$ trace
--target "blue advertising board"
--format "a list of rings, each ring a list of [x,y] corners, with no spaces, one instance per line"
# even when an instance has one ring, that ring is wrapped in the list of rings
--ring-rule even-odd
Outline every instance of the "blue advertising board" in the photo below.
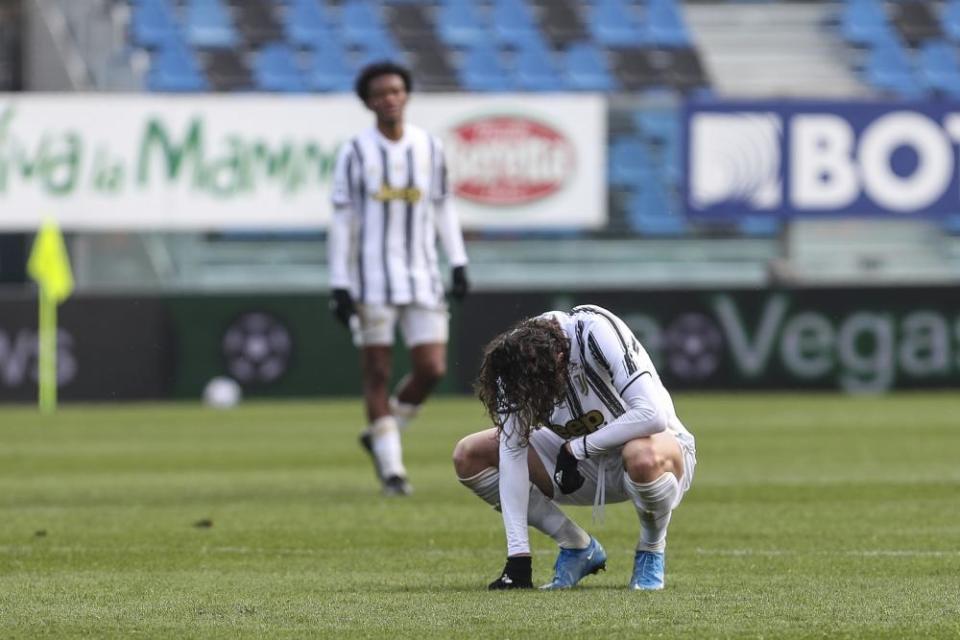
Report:
[[[701,219],[764,215],[782,218],[797,216],[872,216],[898,218],[954,216],[960,213],[960,182],[957,153],[960,142],[960,104],[948,103],[766,101],[689,103],[684,107],[684,189],[687,214]]]

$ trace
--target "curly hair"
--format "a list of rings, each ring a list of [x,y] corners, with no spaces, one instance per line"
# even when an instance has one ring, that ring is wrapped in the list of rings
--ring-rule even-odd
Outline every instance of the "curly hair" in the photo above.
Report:
[[[485,349],[475,389],[489,416],[501,434],[508,416],[512,414],[516,417],[522,442],[526,442],[532,430],[547,423],[556,405],[562,401],[566,386],[566,376],[571,342],[557,321],[550,319],[532,318],[523,320],[491,341]]]
[[[383,61],[369,64],[361,70],[356,79],[354,89],[356,94],[365,105],[369,98],[370,84],[376,78],[383,75],[396,75],[400,76],[404,84],[406,92],[409,93],[413,90],[413,81],[411,73],[407,68],[389,61]]]

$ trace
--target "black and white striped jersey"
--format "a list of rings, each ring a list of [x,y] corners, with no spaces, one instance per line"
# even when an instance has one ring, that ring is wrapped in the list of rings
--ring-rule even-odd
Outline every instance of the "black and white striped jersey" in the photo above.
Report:
[[[575,308],[568,314],[556,311],[542,315],[558,321],[570,339],[571,347],[565,398],[555,409],[547,427],[565,439],[572,439],[595,432],[624,415],[629,408],[624,397],[642,376],[649,376],[655,383],[656,403],[664,408],[669,416],[676,417],[672,398],[661,382],[652,360],[626,324],[610,311],[596,305],[583,305]],[[676,420],[671,420],[671,429],[686,429]]]
[[[555,311],[539,316],[557,321],[566,333],[571,345],[565,396],[550,415],[549,424],[543,425],[568,443],[574,458],[605,468],[607,455],[616,455],[626,442],[666,430],[673,433],[679,441],[693,443],[693,437],[677,416],[671,396],[662,383],[650,357],[624,322],[608,310],[598,306],[576,306],[569,314]],[[499,444],[500,502],[507,540],[508,556],[529,552],[528,521],[527,517],[529,486],[527,447],[540,431],[525,439],[515,414],[506,416]],[[552,461],[545,461],[548,473],[553,471]],[[597,487],[602,504],[604,493]],[[618,459],[614,468],[622,469]]]
[[[446,162],[440,141],[420,128],[407,124],[400,140],[391,142],[374,127],[360,133],[341,148],[334,171],[332,197],[334,210],[328,240],[328,254],[331,288],[346,288],[360,303],[400,305],[414,303],[432,306],[443,302],[443,287],[438,265],[437,240],[438,234],[450,266],[464,265],[467,261],[461,230],[448,193]]]

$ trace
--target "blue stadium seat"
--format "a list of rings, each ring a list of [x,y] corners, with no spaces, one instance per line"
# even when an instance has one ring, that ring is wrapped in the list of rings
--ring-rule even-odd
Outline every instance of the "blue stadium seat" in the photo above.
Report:
[[[562,67],[567,88],[576,91],[596,91],[607,92],[616,90],[619,86],[611,74],[607,63],[602,52],[591,43],[582,42],[571,45],[565,53]]]
[[[675,0],[648,0],[646,18],[646,39],[650,45],[666,47],[689,47],[691,43],[680,9]]]
[[[356,65],[358,69],[375,62],[390,61],[404,64],[404,54],[396,45],[391,37],[388,36],[383,38],[369,41],[360,49]]]
[[[216,48],[230,48],[237,45],[238,37],[230,16],[225,6],[218,0],[190,0],[186,8],[186,14],[185,25],[188,42],[195,47]]]
[[[678,114],[675,110],[650,108],[652,109],[640,109],[634,112],[634,122],[637,129],[644,138],[663,145],[678,144],[680,133],[680,119]]]
[[[904,47],[896,40],[876,44],[869,52],[864,72],[867,82],[876,88],[903,98],[915,98],[924,97],[924,90],[914,73],[911,61]]]
[[[845,41],[854,45],[869,45],[889,37],[891,29],[888,19],[881,5],[875,0],[846,0],[840,15],[840,26],[841,34]]]
[[[264,91],[285,92],[307,92],[307,85],[302,73],[296,63],[295,53],[287,43],[274,43],[264,47],[254,55],[253,70],[256,88]]]
[[[920,45],[917,55],[919,71],[926,85],[938,93],[955,98],[960,97],[960,65],[957,60],[957,51],[955,47],[944,40],[936,39],[927,41]]]
[[[498,51],[488,44],[480,44],[466,50],[461,61],[459,72],[460,83],[463,88],[469,91],[492,92],[513,90],[514,85],[511,77],[500,61]]]
[[[494,26],[493,31],[496,39],[501,45],[516,46],[522,46],[532,39],[540,37],[539,30],[534,21],[529,7],[524,0],[495,0],[491,9],[491,21]]]
[[[649,182],[634,194],[630,199],[627,221],[631,229],[643,235],[672,237],[686,235],[689,231],[686,220],[680,216],[671,196],[660,182],[654,180]]]
[[[930,88],[942,94],[955,98],[960,97],[960,65],[958,61],[956,48],[946,41],[937,39],[924,42],[919,49],[918,54],[919,70],[926,85]]]
[[[172,9],[167,0],[141,0],[132,6],[131,27],[131,40],[136,45],[150,48],[159,47],[173,35],[180,31],[180,27],[176,20]]]
[[[337,37],[332,28],[326,15],[316,0],[290,0],[284,15],[285,31],[288,39],[292,44],[303,47],[310,47],[319,42]]]
[[[537,47],[523,47],[516,52],[514,60],[516,88],[521,90],[545,92],[554,91],[562,91],[565,87],[553,60],[552,52],[541,50]]]
[[[366,0],[345,0],[340,9],[340,35],[344,44],[361,47],[372,41],[379,39],[384,39],[388,37],[378,13],[374,6]]]
[[[195,55],[188,45],[177,38],[170,38],[154,54],[151,58],[151,64],[147,77],[147,86],[150,91],[165,92],[197,92],[209,90],[209,85],[202,71]]]
[[[488,28],[483,22],[476,6],[469,0],[447,0],[438,7],[436,18],[436,27],[441,39],[449,46],[462,47],[468,47],[490,41],[490,34]]]
[[[649,151],[645,143],[638,136],[623,136],[613,140],[610,146],[608,156],[608,181],[612,186],[619,187],[641,188],[649,182],[657,178]]]
[[[944,32],[949,38],[955,42],[960,41],[960,0],[948,0],[944,5],[940,20]]]
[[[588,12],[588,20],[590,31],[597,42],[605,46],[637,46],[645,44],[645,35],[641,24],[631,12],[630,7],[622,0],[598,0]]]
[[[323,92],[348,92],[353,90],[354,71],[343,48],[337,42],[330,41],[317,44],[309,58],[308,77],[308,85],[313,90]]]

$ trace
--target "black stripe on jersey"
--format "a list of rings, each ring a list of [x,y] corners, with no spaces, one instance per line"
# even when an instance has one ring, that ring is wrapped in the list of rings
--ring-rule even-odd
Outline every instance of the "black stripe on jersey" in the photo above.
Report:
[[[357,139],[353,139],[352,144],[353,150],[358,163],[359,173],[357,180],[358,197],[355,201],[359,219],[359,226],[358,233],[359,239],[357,255],[359,282],[359,302],[363,303],[366,298],[366,284],[364,270],[364,253],[366,226],[365,222],[366,198],[364,159]]]
[[[411,302],[416,302],[416,290],[415,279],[413,273],[414,204],[410,198],[407,198],[405,216],[405,236],[406,264],[409,282]],[[412,193],[415,186],[415,165],[413,151],[413,147],[409,146],[406,154],[407,170],[407,181],[408,193]]]
[[[442,298],[442,286],[435,274],[435,270],[429,266],[432,264],[430,260],[431,240],[436,243],[435,236],[427,231],[434,228],[433,224],[429,224],[429,219],[428,206],[432,207],[434,204],[434,197],[436,194],[437,174],[436,167],[436,159],[437,153],[436,142],[433,136],[428,136],[430,147],[430,171],[431,181],[429,189],[430,197],[430,202],[423,207],[424,216],[423,227],[423,247],[424,264],[431,273],[431,289],[435,297]]]
[[[584,328],[584,324],[582,320],[577,322],[576,332],[581,356],[581,363],[587,378],[587,382],[610,412],[614,417],[618,417],[624,414],[625,410],[619,400],[613,394],[610,389],[601,377],[586,360],[585,353],[585,342],[583,338]]]
[[[623,349],[624,353],[624,363],[628,374],[632,374],[637,371],[637,366],[629,349],[625,338],[613,317],[608,313],[604,311],[600,308],[592,305],[584,305],[573,308],[572,313],[587,313],[597,315],[605,319],[614,330]]]
[[[566,395],[569,409],[575,418],[583,415],[582,405],[571,379],[568,373],[566,378],[567,390]]]
[[[390,220],[390,198],[385,198],[382,205],[383,209],[382,240],[382,263],[384,278],[386,304],[392,304],[392,291],[388,255],[389,247],[388,243]],[[389,160],[387,150],[381,146],[380,151],[382,167],[382,187],[385,191],[390,189]]]
[[[636,381],[644,375],[650,375],[652,379],[652,375],[650,371],[643,371],[636,374],[619,392],[622,396],[626,389],[630,386]]]
[[[440,169],[439,167],[440,175],[440,193],[442,197],[446,197],[448,194],[448,173],[444,155],[441,151],[439,154]]]
[[[611,380],[613,379],[613,370],[602,351],[594,336],[591,334],[587,336],[588,346],[592,355],[606,370]]]

